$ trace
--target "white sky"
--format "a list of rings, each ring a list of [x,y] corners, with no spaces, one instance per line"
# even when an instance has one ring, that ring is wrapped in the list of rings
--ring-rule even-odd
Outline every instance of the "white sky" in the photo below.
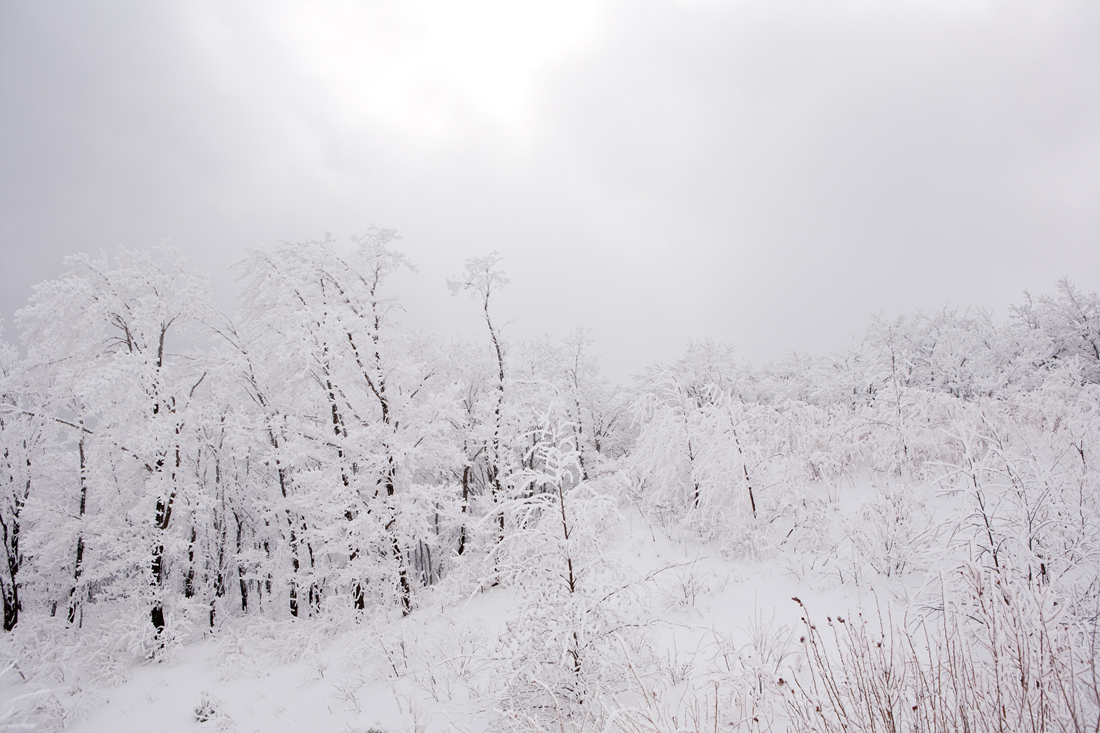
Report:
[[[77,2],[0,0],[0,315],[9,323],[35,282],[58,275],[66,253],[149,247],[169,237],[214,276],[220,302],[231,310],[234,285],[226,267],[250,248],[333,233],[343,239],[372,225],[397,228],[420,273],[399,280],[409,317],[441,332],[481,333],[475,303],[449,296],[444,279],[461,274],[463,259],[499,250],[513,282],[493,306],[513,339],[590,327],[608,373],[620,378],[653,361],[675,359],[687,339],[708,335],[735,345],[743,357],[764,361],[791,351],[842,349],[863,331],[875,311],[889,316],[947,306],[1004,308],[1027,290],[1047,293],[1066,274],[1089,293],[1100,288],[1100,2],[1079,1],[856,0],[530,3],[516,2]]]

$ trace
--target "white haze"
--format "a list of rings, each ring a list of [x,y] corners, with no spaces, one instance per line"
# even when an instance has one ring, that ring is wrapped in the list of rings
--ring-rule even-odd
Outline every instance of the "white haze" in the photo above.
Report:
[[[1069,275],[1087,293],[1096,289],[1100,255],[1100,10],[1089,2],[874,2],[404,3],[172,2],[30,3],[1,0],[0,5],[0,314],[9,324],[37,281],[60,275],[63,255],[148,247],[168,237],[213,275],[221,306],[233,310],[235,286],[227,267],[249,248],[321,236],[327,230],[344,239],[373,225],[397,228],[421,273],[401,280],[408,317],[440,332],[480,333],[473,304],[451,300],[443,283],[470,257],[498,250],[513,280],[497,306],[514,339],[589,326],[609,375],[619,378],[678,353],[687,339],[708,335],[734,345],[742,357],[764,361],[792,351],[841,349],[865,329],[872,313],[1003,306]]]

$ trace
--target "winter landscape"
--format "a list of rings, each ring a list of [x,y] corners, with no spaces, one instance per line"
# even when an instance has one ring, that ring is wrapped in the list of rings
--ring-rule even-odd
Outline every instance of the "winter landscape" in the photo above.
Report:
[[[1100,722],[1097,658],[1100,554],[1100,300],[1063,280],[1053,294],[1023,299],[1007,322],[948,311],[874,323],[857,350],[752,368],[712,342],[694,342],[672,363],[648,367],[628,388],[602,378],[583,331],[560,340],[506,343],[494,322],[493,295],[509,283],[497,255],[471,259],[449,287],[485,320],[485,340],[447,340],[402,326],[385,282],[405,261],[391,231],[373,230],[345,247],[330,241],[290,243],[243,260],[241,315],[231,320],[213,307],[205,279],[173,251],[119,253],[115,260],[72,257],[62,278],[40,284],[18,319],[28,355],[3,350],[2,486],[5,724],[76,730],[523,730],[527,731],[892,730],[1093,730]]]
[[[319,733],[990,733],[1100,730],[1100,5],[1086,0],[594,0],[584,1],[0,0],[0,731]]]

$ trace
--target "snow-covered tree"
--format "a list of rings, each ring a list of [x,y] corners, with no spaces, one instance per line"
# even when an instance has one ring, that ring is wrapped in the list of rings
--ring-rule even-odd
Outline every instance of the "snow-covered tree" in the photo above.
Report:
[[[281,497],[287,508],[287,537],[294,577],[302,576],[316,605],[325,585],[350,592],[354,608],[364,609],[368,595],[395,600],[406,614],[413,606],[408,554],[426,530],[417,524],[423,516],[423,475],[443,472],[437,464],[449,450],[442,427],[448,418],[432,400],[435,368],[410,332],[398,328],[391,317],[396,304],[383,290],[387,277],[411,264],[392,247],[395,232],[377,229],[354,240],[351,252],[342,254],[331,239],[287,245],[269,253],[254,252],[243,264],[246,278],[243,330],[247,348],[265,366],[252,365],[251,388],[258,403],[261,381],[267,411],[278,415],[278,429],[270,428],[271,462],[277,466]],[[290,579],[292,612],[296,612],[298,579]]]
[[[37,450],[42,441],[43,420],[27,410],[25,388],[17,369],[17,353],[12,345],[0,340],[0,539],[3,543],[4,564],[0,571],[0,593],[3,603],[3,629],[8,632],[17,624],[22,606],[20,595],[24,557],[21,541],[24,530],[24,513],[33,483],[33,464],[39,457]]]
[[[1057,296],[1044,295],[1033,297],[1025,292],[1025,302],[1013,308],[1013,313],[1017,320],[1030,331],[1038,333],[1043,340],[1043,352],[1037,360],[1037,366],[1048,366],[1077,359],[1083,380],[1092,383],[1100,383],[1100,298],[1096,293],[1088,294],[1081,293],[1066,277],[1057,283]]]
[[[152,623],[158,631],[165,627],[165,595],[173,563],[180,560],[189,529],[175,519],[194,500],[198,490],[188,462],[196,393],[206,376],[201,359],[174,350],[196,336],[211,308],[207,279],[193,270],[175,248],[165,246],[159,251],[164,265],[149,254],[121,249],[113,268],[105,256],[94,260],[82,254],[66,259],[69,269],[61,278],[37,285],[29,305],[16,315],[27,349],[27,375],[45,414],[57,424],[72,427],[68,440],[80,455],[75,494],[66,498],[78,518],[71,542],[72,561],[58,564],[70,568],[76,586],[80,585],[91,546],[97,545],[101,565],[112,569],[101,577],[127,578],[128,585],[115,592],[146,597]],[[94,530],[86,527],[94,513]]]
[[[471,295],[480,300],[484,317],[490,336],[495,364],[495,393],[492,414],[492,432],[488,442],[484,447],[486,458],[486,472],[493,503],[501,501],[502,487],[502,475],[507,471],[502,450],[503,436],[505,389],[506,381],[504,348],[501,336],[493,325],[490,309],[491,295],[510,282],[508,276],[498,267],[503,257],[495,252],[480,258],[470,258],[466,262],[463,278],[448,280],[448,286],[453,295],[469,290]],[[504,514],[495,510],[501,532],[504,532]],[[470,461],[468,446],[467,454]]]

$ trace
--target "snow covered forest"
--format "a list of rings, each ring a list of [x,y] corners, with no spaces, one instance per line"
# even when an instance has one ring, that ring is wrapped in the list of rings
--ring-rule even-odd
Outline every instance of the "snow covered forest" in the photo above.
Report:
[[[1100,594],[1100,299],[1063,280],[1048,295],[1024,296],[1000,323],[982,312],[943,311],[875,321],[858,346],[839,354],[799,354],[770,365],[746,364],[727,346],[702,341],[618,386],[601,377],[593,345],[581,329],[566,339],[510,340],[493,297],[510,284],[497,254],[471,260],[448,286],[484,336],[470,341],[405,326],[390,276],[411,266],[392,231],[376,229],[348,244],[320,240],[253,252],[239,266],[240,304],[233,318],[215,309],[207,279],[174,249],[69,258],[64,276],[40,284],[14,324],[24,351],[0,342],[0,530],[3,536],[0,729],[150,729],[138,701],[123,707],[123,689],[141,677],[184,668],[202,693],[178,690],[179,710],[149,697],[160,730],[513,731],[1097,731],[1100,727],[1097,628]]]

